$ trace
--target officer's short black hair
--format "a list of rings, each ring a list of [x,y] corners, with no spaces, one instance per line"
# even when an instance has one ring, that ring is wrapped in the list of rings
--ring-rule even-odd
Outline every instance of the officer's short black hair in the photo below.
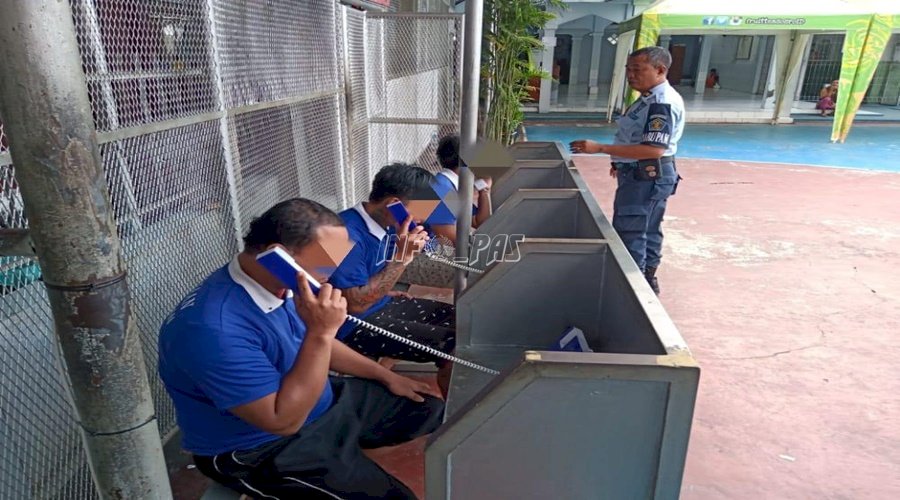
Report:
[[[418,166],[402,163],[394,163],[384,167],[376,174],[369,197],[369,202],[379,202],[390,197],[397,197],[404,201],[408,199],[415,193],[430,187],[434,176],[428,171]]]
[[[436,151],[438,160],[441,166],[448,169],[455,170],[459,167],[459,135],[449,135],[442,138],[440,141]]]
[[[649,63],[655,67],[663,67],[668,71],[672,64],[672,58],[670,53],[666,48],[655,46],[641,48],[629,54],[629,58],[634,58],[642,56],[646,56]]]
[[[281,244],[289,248],[298,249],[314,241],[317,229],[321,226],[329,225],[334,226],[344,226],[343,220],[333,211],[319,203],[308,199],[298,198],[293,198],[278,203],[250,223],[249,230],[243,239],[246,250],[253,253],[259,253],[272,244]]]

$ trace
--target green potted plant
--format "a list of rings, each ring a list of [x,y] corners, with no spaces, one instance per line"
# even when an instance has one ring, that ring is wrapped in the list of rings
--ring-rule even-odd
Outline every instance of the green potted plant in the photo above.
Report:
[[[539,70],[532,59],[532,52],[544,48],[537,34],[555,15],[548,11],[552,8],[563,9],[565,4],[560,0],[485,0],[483,24],[481,101],[483,105],[480,130],[485,138],[506,145],[513,143],[516,129],[520,127],[524,117],[521,107],[522,103],[537,98],[541,79],[547,76],[546,72]]]

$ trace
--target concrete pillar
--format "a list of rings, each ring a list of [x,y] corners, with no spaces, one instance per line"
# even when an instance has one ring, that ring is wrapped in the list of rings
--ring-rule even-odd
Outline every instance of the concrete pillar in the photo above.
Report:
[[[704,94],[705,90],[705,85],[709,67],[711,52],[713,37],[709,35],[703,35],[701,41],[701,45],[696,77],[695,82],[695,94],[700,95]]]
[[[776,123],[792,123],[791,112],[795,98],[794,97],[799,88],[799,84],[802,80],[802,75],[801,71],[804,66],[801,62],[807,50],[812,35],[796,33],[795,38],[791,45],[790,50],[789,57],[785,64],[782,77],[779,77],[779,85],[777,90],[778,98],[776,102],[776,111],[774,119]]]
[[[540,96],[538,109],[539,113],[545,113],[549,111],[551,101],[553,62],[554,51],[556,44],[556,29],[545,29],[543,39],[542,37],[543,49],[541,64],[542,70],[547,73],[547,77],[542,79],[540,87]]]
[[[604,32],[600,31],[592,33],[592,45],[590,61],[590,67],[588,80],[589,90],[589,95],[594,96],[599,93],[599,75],[600,63],[602,59],[602,53],[604,38]]]
[[[581,49],[583,38],[583,36],[575,34],[572,38],[572,44],[570,58],[570,69],[569,82],[570,96],[572,87],[578,84],[578,80],[581,58]]]
[[[774,109],[780,87],[779,83],[783,84],[792,46],[791,32],[782,32],[775,35],[775,45],[772,54],[770,70],[763,101],[763,109]]]
[[[769,41],[768,37],[759,36],[761,37],[754,37],[753,46],[756,48],[754,56],[756,60],[756,68],[754,76],[752,92],[754,95],[760,92],[760,86],[762,85],[761,78],[762,72],[765,66],[768,62],[765,58]]]

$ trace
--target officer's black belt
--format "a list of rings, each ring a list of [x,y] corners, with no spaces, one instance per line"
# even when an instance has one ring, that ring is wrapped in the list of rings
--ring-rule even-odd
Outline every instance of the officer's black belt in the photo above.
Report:
[[[639,164],[639,162],[612,162],[612,166],[618,169],[632,168],[636,168]],[[674,163],[675,156],[665,156],[658,159],[661,164],[669,164]]]

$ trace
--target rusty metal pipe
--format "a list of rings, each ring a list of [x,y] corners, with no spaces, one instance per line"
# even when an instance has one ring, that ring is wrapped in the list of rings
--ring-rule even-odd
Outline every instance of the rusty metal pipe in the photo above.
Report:
[[[0,58],[5,66],[0,75],[0,107],[29,223],[29,232],[40,263],[53,314],[58,345],[94,480],[103,499],[169,499],[171,493],[138,333],[132,318],[126,271],[105,181],[69,2],[54,0],[0,0]]]

